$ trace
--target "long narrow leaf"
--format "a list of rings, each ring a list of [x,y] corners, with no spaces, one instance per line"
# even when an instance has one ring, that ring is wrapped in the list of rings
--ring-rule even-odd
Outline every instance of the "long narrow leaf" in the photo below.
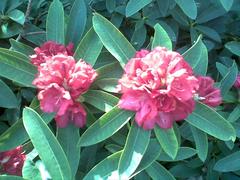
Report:
[[[112,110],[106,113],[102,116],[93,124],[83,133],[80,139],[79,145],[82,146],[87,146],[95,144],[104,140],[111,136],[127,123],[133,115],[134,113],[129,111],[125,111],[118,108],[119,107],[114,107]],[[96,135],[97,133],[97,137]]]
[[[170,50],[172,50],[172,43],[170,38],[167,33],[164,29],[160,24],[156,24],[154,27],[155,30],[154,37],[152,44],[152,49],[157,46],[161,46],[165,47]]]
[[[113,178],[118,178],[118,171],[117,173],[118,162],[120,158],[122,151],[119,151],[109,156],[103,160],[90,170],[86,176],[82,179],[85,180],[102,179],[106,179],[111,176]]]
[[[192,133],[195,141],[196,147],[197,152],[200,159],[204,162],[206,160],[208,153],[208,138],[206,133],[198,129],[193,126],[190,126],[191,128]]]
[[[6,78],[21,84],[24,86],[29,87],[35,87],[31,84],[34,79],[37,72],[37,71],[36,67],[31,64],[28,57],[18,52],[15,52],[7,49],[1,48],[0,49],[0,76],[2,76]]]
[[[46,34],[47,38],[46,38],[49,42],[49,40],[54,41],[58,43],[64,44],[65,40],[64,26],[64,11],[62,3],[58,0],[53,0],[53,1],[50,6],[48,12],[46,24]]]
[[[0,79],[0,107],[11,108],[17,108],[18,104],[17,98],[16,97],[10,88]]]
[[[173,159],[176,157],[178,150],[179,146],[176,135],[173,128],[169,129],[162,129],[157,126],[154,129],[154,131],[159,142],[163,150]]]
[[[135,53],[135,49],[134,48],[123,35],[112,23],[102,16],[98,14],[95,13],[93,17],[93,26],[96,33],[97,33],[103,44],[106,48],[120,63],[123,68],[125,64],[126,64],[129,59],[133,57]]]
[[[57,138],[65,153],[67,157],[69,164],[70,165],[73,177],[74,177],[77,171],[79,163],[80,157],[80,148],[76,146],[80,138],[79,132],[79,128],[71,124],[69,124],[68,127],[64,128],[58,128],[57,133]]]
[[[151,166],[149,166],[146,170],[150,177],[154,180],[164,179],[165,180],[175,180],[174,176],[164,167],[162,165],[155,161],[156,162],[153,162]]]
[[[227,141],[228,140],[233,140],[233,142],[236,138],[236,133],[232,125],[219,114],[213,109],[197,101],[195,109],[186,119],[187,122],[201,130],[221,140]]]
[[[23,111],[23,120],[24,126],[30,138],[32,143],[38,152],[41,159],[44,163],[52,178],[55,179],[64,180],[68,180],[72,178],[71,171],[67,158],[63,150],[55,137],[51,131],[41,118],[33,109],[29,108],[25,108]]]
[[[85,29],[85,27],[87,19],[87,11],[86,4],[84,0],[75,0],[73,4],[70,12],[69,21],[67,26],[66,37],[66,43],[73,42],[75,46],[77,46]],[[93,46],[92,48],[94,48]]]
[[[93,28],[91,28],[86,34],[81,41],[77,47],[76,52],[75,50],[74,56],[76,60],[82,59],[84,60],[93,66],[94,66],[95,63],[98,57],[99,56],[102,49],[103,45],[99,38],[95,32]]]
[[[119,166],[118,170],[119,172],[120,178],[128,178],[137,168],[148,146],[150,138],[151,131],[147,130],[145,130],[141,127],[140,127],[134,122],[133,122],[126,141],[124,149],[119,162]]]

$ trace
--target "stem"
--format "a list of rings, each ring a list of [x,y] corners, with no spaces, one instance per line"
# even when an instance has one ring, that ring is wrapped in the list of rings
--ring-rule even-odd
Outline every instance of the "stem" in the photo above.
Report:
[[[23,32],[26,26],[26,24],[28,20],[30,13],[32,4],[32,0],[28,0],[28,4],[27,9],[25,13],[25,20],[23,26]],[[20,41],[22,38],[22,32],[21,32],[16,39],[16,41]]]
[[[44,34],[46,32],[44,31],[37,31],[33,32],[29,32],[21,35],[24,36],[28,36],[33,35]]]

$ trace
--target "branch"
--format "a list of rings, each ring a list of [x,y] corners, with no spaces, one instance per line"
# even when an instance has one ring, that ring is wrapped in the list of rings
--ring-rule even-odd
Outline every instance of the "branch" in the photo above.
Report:
[[[26,24],[28,20],[30,13],[32,4],[32,0],[28,0],[28,4],[27,9],[25,13],[25,20],[23,26],[23,32],[26,26]],[[16,41],[20,41],[22,38],[22,33],[20,33],[16,39]]]

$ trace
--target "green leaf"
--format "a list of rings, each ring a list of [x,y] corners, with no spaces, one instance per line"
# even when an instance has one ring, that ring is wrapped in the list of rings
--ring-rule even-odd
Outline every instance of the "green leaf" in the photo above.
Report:
[[[208,153],[208,138],[206,133],[198,129],[193,126],[190,126],[194,139],[196,145],[196,149],[199,157],[203,162],[206,160]]]
[[[233,122],[237,121],[240,117],[240,105],[237,105],[234,109],[230,114],[227,120],[229,122]]]
[[[225,96],[233,85],[234,84],[238,74],[238,68],[236,62],[235,64],[235,60],[230,68],[229,68],[227,73],[223,78],[220,83],[220,87],[222,96]]]
[[[175,3],[171,0],[157,0],[157,3],[159,7],[159,11],[164,17],[167,16],[168,11],[171,4],[169,3]]]
[[[107,11],[111,13],[115,10],[116,6],[116,1],[114,0],[106,0],[106,9],[109,10]]]
[[[193,177],[197,176],[202,173],[202,168],[200,167],[194,167],[194,168],[187,164],[183,162],[179,162],[179,163],[173,166],[169,170],[173,176],[179,179],[188,179],[189,177]]]
[[[216,41],[217,42],[221,43],[221,38],[217,31],[213,29],[206,26],[200,25],[198,25],[194,27],[196,28],[196,29],[207,36],[208,37]]]
[[[22,27],[23,26],[17,23],[4,23],[6,24],[2,24],[0,27],[0,38],[3,39],[12,37],[22,32],[23,31]]]
[[[240,42],[235,41],[231,41],[225,44],[225,49],[226,47],[229,51],[238,56],[240,56]]]
[[[106,148],[109,152],[114,153],[122,150],[123,148],[124,147],[114,144],[108,144],[103,148]]]
[[[236,138],[236,133],[232,125],[225,119],[213,109],[204,104],[200,103],[201,102],[196,102],[196,106],[195,109],[186,119],[187,122],[201,130],[221,140],[226,141],[230,140],[234,141]]]
[[[164,179],[165,180],[175,180],[174,176],[163,166],[156,161],[152,163],[152,165],[147,168],[146,171],[150,177],[154,180]]]
[[[108,177],[112,175],[112,177],[117,178],[118,176],[117,170],[118,166],[118,162],[120,158],[122,151],[119,151],[109,156],[103,160],[90,170],[87,175],[82,179],[85,180],[102,179],[107,179]]]
[[[15,52],[7,49],[1,48],[0,49],[0,76],[2,76],[6,78],[21,84],[24,86],[29,87],[35,87],[31,84],[34,79],[37,72],[37,71],[36,67],[29,62],[29,58],[26,56],[18,52]]]
[[[13,149],[27,141],[29,138],[28,134],[27,134],[25,129],[23,125],[23,120],[21,119],[16,122],[2,134],[1,133],[0,140],[0,151],[6,151],[12,149]],[[53,119],[54,115],[55,114],[50,114],[41,112],[39,109],[39,104],[35,105],[35,99],[34,99],[30,106],[32,108],[35,110],[40,111],[40,115],[45,122],[46,123],[48,123]]]
[[[67,127],[63,128],[58,128],[57,131],[57,137],[58,141],[62,147],[66,155],[71,169],[72,175],[74,177],[78,169],[79,162],[80,158],[80,148],[76,146],[80,138],[79,132],[79,128],[71,124],[70,123]]]
[[[32,143],[38,152],[40,157],[50,174],[53,179],[60,179],[64,180],[64,179],[68,180],[71,179],[71,170],[66,156],[63,150],[54,135],[51,131],[47,125],[43,120],[35,111],[30,108],[24,108],[23,113],[23,120],[24,126],[30,138]]]
[[[62,3],[58,0],[53,0],[49,8],[46,23],[46,37],[48,41],[50,40],[62,44],[64,44],[64,38],[65,34],[64,29],[64,11]]]
[[[197,8],[196,4],[194,0],[187,0],[189,1],[183,0],[175,0],[175,1],[187,16],[192,19],[196,19],[197,15]]]
[[[144,154],[142,159],[138,167],[134,173],[130,178],[136,175],[148,167],[156,160],[157,160],[157,159],[162,151],[162,149],[157,139],[150,139],[150,141],[145,153]]]
[[[192,67],[193,69],[199,62],[201,57],[202,51],[201,45],[202,41],[202,36],[200,35],[197,39],[196,41],[187,51],[182,54],[184,58]]]
[[[106,113],[102,116],[93,124],[83,133],[78,144],[81,146],[87,146],[95,144],[104,140],[111,136],[115,133],[127,123],[133,115],[134,113],[129,111],[125,111],[118,108],[119,107],[114,107],[112,110]],[[97,137],[96,135],[97,133]]]
[[[214,3],[214,4],[211,5],[206,7],[205,9],[200,12],[196,20],[197,25],[198,24],[202,24],[208,22],[217,18],[227,13],[226,12],[222,7],[220,7]]]
[[[25,44],[20,42],[13,39],[10,39],[10,43],[12,48],[13,48],[13,50],[17,51],[26,55],[31,55],[35,53],[33,48]]]
[[[27,180],[19,176],[3,175],[1,175],[0,178],[0,180]]]
[[[196,154],[196,150],[192,148],[186,147],[180,147],[175,158],[173,159],[165,153],[163,151],[158,158],[159,161],[166,161],[170,162],[175,161],[181,161],[189,158],[195,155]]]
[[[164,28],[168,35],[171,40],[172,41],[176,42],[177,41],[178,31],[177,29],[179,28],[176,26],[176,24],[172,26],[168,25],[165,21],[159,21],[159,23],[162,27],[163,28]],[[173,0],[169,0],[171,1]]]
[[[220,178],[220,173],[214,170],[213,169],[213,168],[215,164],[215,159],[211,159],[208,163],[207,168],[207,174],[206,179],[211,180],[221,179]]]
[[[164,151],[165,152],[173,159],[175,159],[176,156],[179,148],[178,140],[173,128],[167,129],[163,129],[157,126],[155,126],[154,131],[157,138],[161,146]]]
[[[151,0],[129,0],[128,4],[127,2],[126,11],[126,17],[129,17],[136,13],[147,5],[153,1]]]
[[[151,180],[149,176],[146,172],[147,171],[142,171],[134,177],[134,180]]]
[[[25,16],[23,12],[19,10],[15,9],[12,11],[11,11],[7,14],[9,17],[9,18],[18,23],[22,25],[24,24],[25,20]]]
[[[183,54],[184,59],[190,64],[196,74],[205,75],[207,71],[208,60],[208,56],[206,47],[203,43],[201,39],[203,39],[202,38],[201,34],[196,41],[192,46],[191,48],[190,48],[184,53]]]
[[[145,22],[144,20],[140,20],[136,22],[134,31],[131,38],[131,44],[133,44],[136,49],[140,49],[143,45],[146,39],[147,34],[147,30],[145,26]]]
[[[86,120],[87,121],[86,124],[87,127],[91,126],[97,119],[89,109],[84,105],[83,105],[85,110],[86,110],[87,113]]]
[[[120,158],[118,170],[119,172],[120,178],[128,178],[137,168],[148,146],[150,138],[151,132],[150,130],[145,130],[141,127],[139,127],[133,120],[133,123],[129,132],[128,135],[123,151]]]
[[[195,74],[199,75],[206,76],[208,67],[208,52],[207,48],[202,41],[201,46],[201,52],[202,50],[201,56],[199,61],[193,69]]]
[[[105,91],[109,92],[118,93],[118,91],[116,87],[117,87],[118,83],[118,79],[116,78],[103,78],[105,79],[101,79],[95,82],[99,88],[100,88]]]
[[[0,79],[0,107],[9,108],[17,108],[18,106],[18,102],[16,97],[10,88]]]
[[[161,46],[165,47],[170,50],[172,50],[172,43],[170,37],[169,38],[168,34],[160,24],[156,24],[154,27],[155,30],[154,37],[152,44],[152,49],[157,46]]]
[[[96,71],[98,75],[96,79],[97,80],[105,78],[120,78],[122,76],[123,72],[123,70],[119,64],[120,63],[113,62],[115,63],[111,63],[101,67],[96,70]]]
[[[123,35],[114,25],[105,18],[99,14],[95,13],[93,17],[93,26],[96,33],[97,33],[103,44],[106,48],[120,63],[123,68],[126,63],[127,63],[129,59],[133,57],[135,53],[135,49],[134,48]]]
[[[25,30],[24,28],[24,32],[27,33],[31,33],[29,34],[24,36],[25,39],[30,42],[36,44],[34,45],[41,46],[44,42],[48,41],[46,39],[46,30],[45,32],[40,28],[38,26],[34,25],[31,23],[27,23],[25,24],[26,28]],[[39,31],[43,32],[37,35],[34,34],[35,33],[39,32]],[[32,32],[33,34],[31,34]]]
[[[81,41],[77,47],[76,52],[75,50],[74,56],[76,60],[82,59],[84,60],[93,66],[94,66],[95,63],[98,57],[101,52],[103,45],[101,41],[93,29],[92,27],[86,34]]]
[[[223,78],[228,72],[229,71],[227,66],[226,66],[221,63],[216,62],[216,66],[218,71]]]
[[[22,173],[24,178],[29,179],[40,180],[42,179],[41,176],[39,169],[37,168],[32,160],[28,159],[26,159],[24,163],[24,165],[22,169]]]
[[[87,10],[86,5],[84,0],[75,0],[73,5],[72,6],[70,13],[68,25],[67,24],[66,41],[67,43],[72,42],[73,42],[75,46],[78,44],[82,36],[85,29],[85,27],[87,19]]]
[[[230,10],[232,6],[234,1],[232,0],[220,0],[221,3],[225,10],[228,11]]]
[[[181,26],[188,27],[190,26],[190,23],[188,17],[183,13],[185,12],[182,12],[180,8],[176,8],[176,6],[174,9],[170,11],[171,15],[173,16],[174,20],[176,20]]]
[[[214,170],[221,172],[225,172],[236,171],[240,170],[240,151],[236,151],[238,152],[235,152],[217,161],[214,167]]]
[[[90,90],[88,91],[82,95],[86,101],[86,103],[90,104],[95,107],[105,112],[107,112],[111,110],[114,106],[116,106],[119,100],[119,99],[111,94],[108,93],[103,91],[97,90]]]

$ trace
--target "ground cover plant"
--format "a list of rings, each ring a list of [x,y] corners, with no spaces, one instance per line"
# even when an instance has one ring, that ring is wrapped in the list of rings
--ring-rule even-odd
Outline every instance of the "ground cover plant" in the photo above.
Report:
[[[0,179],[61,179],[65,180],[76,179],[90,180],[95,179],[145,179],[205,179],[212,180],[221,179],[225,180],[240,179],[240,111],[239,98],[240,78],[238,70],[240,51],[240,0],[101,0],[1,0],[0,5],[0,156]]]

